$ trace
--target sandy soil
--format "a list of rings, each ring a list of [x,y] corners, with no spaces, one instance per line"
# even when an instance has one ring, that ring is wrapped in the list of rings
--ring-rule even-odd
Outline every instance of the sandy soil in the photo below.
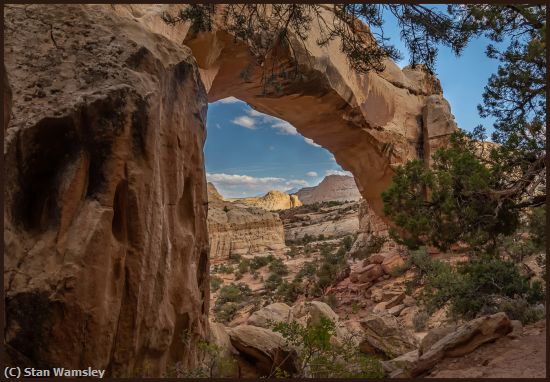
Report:
[[[518,337],[507,336],[498,340],[493,343],[482,346],[475,351],[461,358],[448,358],[439,363],[431,372],[428,377],[438,378],[546,378],[546,320],[540,322],[526,326]]]

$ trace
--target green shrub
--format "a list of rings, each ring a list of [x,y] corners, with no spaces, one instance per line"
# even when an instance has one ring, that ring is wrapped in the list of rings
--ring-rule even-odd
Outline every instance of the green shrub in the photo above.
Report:
[[[262,267],[267,265],[272,261],[273,261],[274,257],[273,255],[269,255],[267,256],[257,256],[251,259],[249,266],[251,270],[256,270],[262,268]]]
[[[291,304],[295,302],[302,292],[301,284],[295,280],[290,283],[286,281],[282,281],[282,282],[278,287],[276,293],[277,297],[279,297],[284,303]]]
[[[544,292],[540,283],[530,283],[528,279],[521,275],[518,268],[514,262],[500,259],[493,256],[485,255],[472,259],[468,262],[460,263],[454,268],[441,262],[433,261],[420,262],[426,285],[422,298],[429,312],[442,307],[449,301],[453,316],[469,319],[474,317],[485,309],[495,306],[496,297],[500,296],[504,298],[524,298],[530,304],[534,304],[544,300]]]
[[[210,286],[212,291],[215,292],[216,292],[223,283],[225,281],[219,277],[215,276],[211,276],[210,279]]]
[[[342,244],[346,250],[346,251],[350,251],[353,245],[354,240],[353,240],[352,236],[349,236],[349,235],[343,238],[345,239],[342,240]]]
[[[248,301],[247,301],[251,295],[251,290],[246,284],[240,283],[236,284],[232,283],[222,287],[219,292],[218,297],[215,303],[214,308],[215,317],[218,322],[226,323],[232,320],[234,316]]]
[[[215,267],[215,271],[218,273],[226,274],[230,274],[233,273],[234,270],[232,266],[223,263],[221,264],[220,264]]]
[[[274,324],[273,331],[280,333],[283,337],[287,345],[299,349],[299,355],[298,370],[292,375],[283,372],[283,376],[291,376],[297,378],[380,378],[384,376],[384,370],[381,362],[373,357],[360,353],[352,335],[341,337],[338,345],[331,341],[331,337],[336,336],[336,328],[334,323],[328,319],[323,317],[318,324],[305,327],[295,321],[289,322],[282,322]],[[280,370],[280,365],[273,365],[274,372],[267,377],[276,376],[276,370]]]
[[[317,270],[317,266],[315,262],[309,261],[311,262],[308,262],[304,263],[303,267],[299,270],[295,277],[295,280],[300,281],[302,281],[304,277],[305,278],[312,280],[315,276]]]
[[[271,273],[276,274],[283,276],[288,274],[288,269],[286,265],[281,259],[275,259],[269,264],[268,268]]]
[[[416,332],[421,332],[425,330],[430,316],[424,311],[420,311],[414,315],[412,320],[413,326]]]
[[[511,320],[518,320],[525,324],[533,323],[541,320],[545,318],[545,308],[541,305],[534,305],[529,303],[526,299],[522,298],[516,298],[514,299],[505,299],[499,306],[497,310],[505,312]]]
[[[271,292],[272,292],[276,291],[279,286],[282,282],[283,280],[280,274],[272,273],[267,279],[264,284],[266,291]]]

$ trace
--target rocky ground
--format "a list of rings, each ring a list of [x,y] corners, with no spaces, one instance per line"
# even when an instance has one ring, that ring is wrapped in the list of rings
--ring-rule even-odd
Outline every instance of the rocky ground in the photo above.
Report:
[[[392,377],[544,377],[545,339],[544,322],[518,328],[519,321],[512,321],[503,313],[479,318],[469,322],[449,320],[444,308],[428,316],[418,301],[420,289],[410,287],[415,275],[414,270],[398,271],[406,262],[407,250],[390,241],[364,244],[358,258],[353,256],[353,251],[359,202],[324,202],[307,205],[278,212],[284,228],[287,249],[278,253],[248,253],[211,266],[211,274],[216,283],[211,289],[211,318],[220,323],[240,357],[240,375],[258,376],[257,365],[270,363],[267,359],[257,360],[254,367],[248,363],[260,349],[253,350],[255,342],[270,341],[272,334],[265,320],[277,318],[281,320],[296,316],[296,310],[301,311],[304,305],[312,302],[327,315],[336,319],[343,333],[360,333],[359,351],[382,359],[386,375]],[[340,256],[345,259],[332,268],[334,278],[329,286],[318,289],[319,271]],[[429,250],[430,256],[453,264],[464,259],[464,252],[444,253]],[[233,303],[224,287],[240,285],[235,291],[239,296]],[[220,303],[219,299],[228,299]]]
[[[477,349],[471,353],[459,358],[448,358],[441,361],[427,376],[431,378],[546,378],[546,319],[527,326],[516,332]]]

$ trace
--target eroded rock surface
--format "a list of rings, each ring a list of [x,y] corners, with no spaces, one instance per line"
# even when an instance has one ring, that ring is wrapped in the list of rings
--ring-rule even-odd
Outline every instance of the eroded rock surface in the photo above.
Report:
[[[14,5],[5,7],[5,65],[12,92],[11,117],[5,133],[4,150],[6,174],[4,221],[6,327],[4,341],[36,367],[105,368],[110,376],[160,375],[166,367],[179,362],[192,367],[197,357],[196,342],[206,334],[208,303],[208,241],[206,225],[206,187],[203,156],[207,96],[190,49],[151,33],[135,22],[117,17],[109,6],[61,5]],[[181,340],[182,331],[189,334],[189,348]]]
[[[281,253],[286,248],[284,238],[283,223],[277,214],[255,207],[251,207],[241,203],[225,201],[212,184],[208,183],[208,228],[210,244],[210,258],[213,263],[224,261],[233,256],[270,252]]]
[[[357,201],[362,197],[356,185],[354,178],[350,176],[338,175],[328,175],[316,186],[303,188],[296,192],[295,194],[303,204],[307,205],[308,204],[330,201]]]
[[[259,197],[253,197],[238,199],[235,200],[238,202],[250,206],[261,208],[268,211],[283,210],[289,209],[301,206],[302,204],[297,195],[290,195],[282,191],[272,190],[267,193],[263,196]]]

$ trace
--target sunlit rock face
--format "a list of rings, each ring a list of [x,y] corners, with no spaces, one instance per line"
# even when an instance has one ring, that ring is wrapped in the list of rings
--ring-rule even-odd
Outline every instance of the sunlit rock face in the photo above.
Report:
[[[12,5],[5,8],[5,67],[11,91],[5,100],[4,141],[5,176],[4,211],[6,329],[4,335],[12,360],[39,366],[85,367],[104,368],[109,376],[160,375],[179,361],[190,367],[197,363],[197,341],[207,335],[208,269],[207,198],[203,153],[207,102],[233,96],[248,102],[253,108],[291,122],[301,134],[332,152],[340,165],[354,174],[359,190],[375,212],[381,213],[380,193],[389,185],[394,166],[442,144],[455,126],[436,79],[420,70],[400,69],[388,60],[385,72],[359,75],[350,70],[337,41],[321,49],[315,42],[318,35],[314,24],[307,45],[294,54],[302,76],[281,82],[279,93],[262,95],[261,70],[245,43],[234,43],[234,37],[218,30],[194,36],[188,35],[188,24],[171,28],[160,19],[163,12],[176,12],[180,5]],[[279,52],[281,68],[289,67],[290,51]],[[246,81],[238,74],[247,69]]]
[[[361,199],[361,195],[357,188],[354,178],[350,176],[340,175],[328,175],[316,186],[303,188],[296,192],[296,195],[304,205],[328,201],[357,201]]]
[[[212,263],[220,263],[239,256],[270,253],[281,254],[285,248],[283,224],[278,214],[266,210],[262,208],[249,206],[238,201],[232,202],[226,200],[218,193],[213,184],[208,183],[208,229],[210,244],[210,259]]]

